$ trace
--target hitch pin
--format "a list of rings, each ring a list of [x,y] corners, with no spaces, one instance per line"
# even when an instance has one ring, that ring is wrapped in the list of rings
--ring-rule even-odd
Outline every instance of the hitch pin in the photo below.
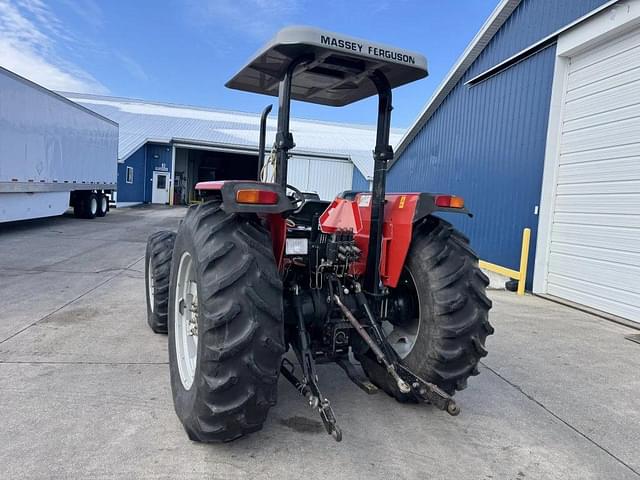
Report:
[[[389,362],[383,352],[349,310],[341,301],[338,295],[334,294],[334,300],[345,316],[360,335],[372,350],[379,361],[384,364],[385,368],[395,381],[401,393],[405,394],[410,392],[411,388],[408,383],[403,380],[398,374],[393,364]]]

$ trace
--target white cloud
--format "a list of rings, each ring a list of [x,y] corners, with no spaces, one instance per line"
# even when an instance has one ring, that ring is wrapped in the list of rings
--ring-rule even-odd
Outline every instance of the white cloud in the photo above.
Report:
[[[121,62],[122,66],[126,69],[131,76],[137,80],[145,82],[149,80],[149,78],[146,72],[143,67],[130,57],[123,53],[117,51],[113,53],[117,59]]]
[[[103,27],[103,13],[100,5],[93,0],[63,0],[64,4],[83,20],[86,24],[90,25],[93,29],[98,29]]]
[[[187,4],[191,17],[196,23],[222,25],[229,29],[245,35],[261,38],[271,34],[285,23],[300,10],[301,0],[187,0]]]
[[[108,89],[89,74],[77,66],[63,60],[55,53],[59,42],[68,44],[74,40],[65,30],[57,16],[40,0],[0,0],[0,65],[50,89],[88,93],[108,93]]]

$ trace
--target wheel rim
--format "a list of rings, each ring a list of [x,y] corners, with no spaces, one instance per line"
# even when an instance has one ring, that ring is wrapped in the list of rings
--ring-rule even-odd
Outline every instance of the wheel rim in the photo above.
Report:
[[[155,284],[153,273],[151,256],[148,261],[147,270],[147,277],[148,283],[147,294],[151,312],[154,313]]]
[[[189,252],[184,252],[179,263],[175,291],[174,319],[175,317],[174,332],[178,368],[181,381],[185,389],[189,390],[193,383],[196,368],[198,351],[198,306],[197,285],[193,260]]]
[[[91,212],[94,216],[97,212],[97,208],[98,206],[97,201],[95,197],[93,197],[92,196],[90,205],[91,211]]]
[[[420,303],[419,295],[416,286],[415,280],[409,269],[405,267],[402,275],[398,283],[398,287],[392,292],[390,300],[391,305],[389,309],[389,320],[383,322],[382,327],[388,342],[402,360],[410,354],[414,347],[419,333],[421,320]]]
[[[101,197],[101,210],[102,212],[106,212],[107,210],[107,200],[105,196]]]

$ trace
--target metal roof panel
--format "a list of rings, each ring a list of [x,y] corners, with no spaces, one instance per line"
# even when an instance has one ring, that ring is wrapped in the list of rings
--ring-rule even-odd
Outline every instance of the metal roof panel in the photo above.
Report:
[[[193,142],[195,146],[202,144],[226,146],[243,146],[257,150],[259,133],[259,114],[237,112],[121,98],[71,93],[62,93],[68,98],[118,123],[120,127],[118,159],[122,162],[140,148],[145,142],[168,143],[178,140],[182,143]],[[375,126],[334,123],[291,118],[291,127],[297,147],[291,152],[315,153],[350,159],[362,174],[370,180],[373,175],[372,149],[375,143]],[[275,139],[277,121],[275,116],[267,121],[267,145],[271,145]],[[401,138],[401,130],[392,129],[390,143],[396,143]]]

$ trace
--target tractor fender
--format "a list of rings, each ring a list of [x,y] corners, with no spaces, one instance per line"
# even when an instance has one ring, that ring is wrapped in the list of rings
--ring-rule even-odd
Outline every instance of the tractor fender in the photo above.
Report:
[[[205,197],[218,197],[222,202],[222,209],[228,213],[280,214],[294,209],[294,206],[287,196],[285,190],[279,184],[254,181],[234,181],[212,181],[200,182],[196,184],[196,190],[202,192]],[[271,197],[269,203],[239,203],[237,197],[237,193],[241,190],[256,190],[273,193],[277,196]]]
[[[397,286],[411,243],[414,226],[429,215],[438,211],[471,214],[464,206],[458,207],[444,206],[451,205],[451,198],[460,198],[451,195],[423,193],[396,193],[385,195],[385,204],[380,272],[380,277],[384,285],[393,288]],[[371,193],[359,193],[354,195],[338,197],[329,206],[320,217],[320,228],[323,233],[329,234],[341,229],[349,229],[353,231],[356,245],[362,252],[358,261],[352,264],[350,273],[356,276],[361,276],[365,274],[370,229]]]
[[[221,209],[228,213],[253,213],[263,219],[271,233],[273,253],[277,264],[281,269],[283,260],[286,240],[286,221],[282,214],[294,210],[294,206],[288,198],[284,189],[279,184],[253,181],[207,181],[196,183],[196,189],[202,192],[204,197],[208,199],[216,199],[221,202]],[[256,204],[238,203],[236,194],[240,190],[258,190],[277,193],[277,199],[276,203],[266,204],[254,203]]]

